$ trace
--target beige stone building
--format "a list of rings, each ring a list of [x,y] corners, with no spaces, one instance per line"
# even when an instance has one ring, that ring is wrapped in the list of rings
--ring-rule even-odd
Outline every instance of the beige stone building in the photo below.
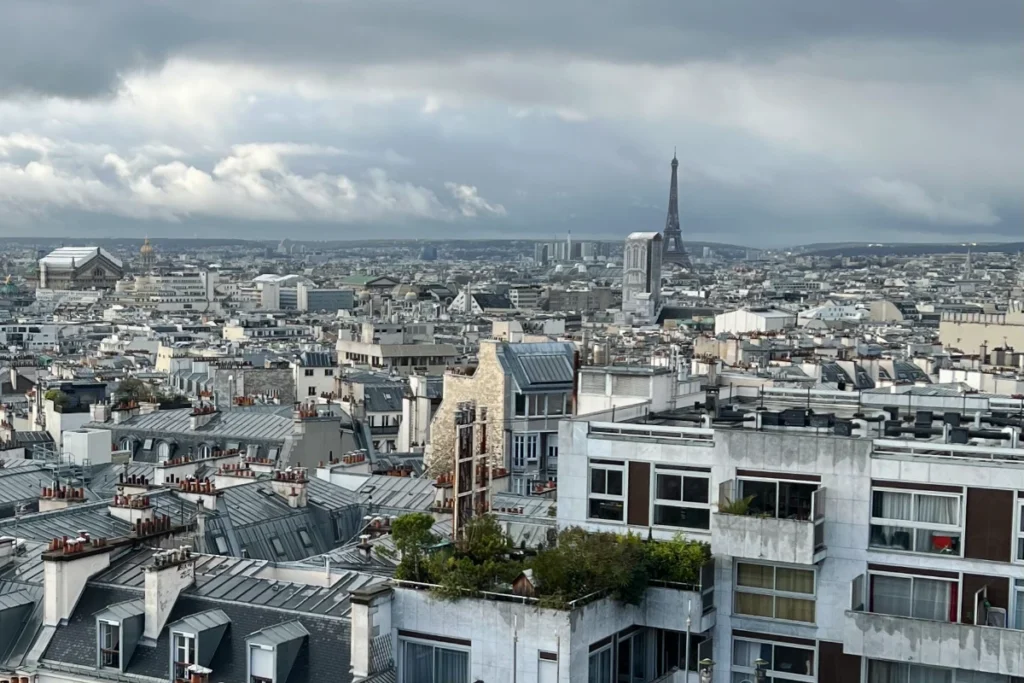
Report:
[[[1015,349],[1024,349],[1024,305],[1017,303],[1004,313],[944,313],[940,322],[939,335],[940,342],[947,348],[955,348],[970,354],[981,353],[980,348],[985,347],[989,350],[999,347],[1011,347]]]
[[[472,401],[480,408],[487,408],[487,449],[496,464],[508,468],[512,474],[511,490],[516,493],[528,494],[556,480],[558,445],[557,437],[559,421],[573,414],[575,403],[574,391],[577,368],[577,353],[574,344],[562,342],[512,344],[489,339],[481,343],[477,366],[450,368],[444,376],[443,400],[432,420],[429,468],[433,472],[448,471],[454,458],[455,440],[455,415],[459,404]]]

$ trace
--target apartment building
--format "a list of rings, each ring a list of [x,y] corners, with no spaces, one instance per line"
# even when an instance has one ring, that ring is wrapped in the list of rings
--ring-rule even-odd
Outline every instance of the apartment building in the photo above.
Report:
[[[803,405],[788,401],[785,392],[759,405],[740,404],[706,414],[684,408],[614,423],[605,415],[563,421],[560,428],[558,524],[666,539],[678,534],[710,542],[715,562],[714,682],[754,681],[759,659],[770,681],[790,683],[1017,683],[1024,675],[1024,454],[1021,444],[1021,400],[913,394],[890,395],[891,406],[864,405],[830,392],[802,392]]]
[[[512,472],[511,488],[514,493],[528,496],[536,489],[556,480],[558,453],[558,422],[573,413],[577,355],[574,345],[566,342],[552,342],[512,344],[491,340],[481,341],[477,366],[452,368],[444,375],[443,400],[431,423],[431,462],[453,462],[455,444],[452,426],[459,403],[470,402],[488,410],[488,419],[493,425],[488,442],[493,459]]]
[[[363,323],[358,329],[340,329],[336,349],[340,363],[357,368],[390,371],[403,375],[415,373],[440,374],[447,365],[454,363],[459,354],[453,344],[433,343],[433,326],[429,324],[414,325]]]

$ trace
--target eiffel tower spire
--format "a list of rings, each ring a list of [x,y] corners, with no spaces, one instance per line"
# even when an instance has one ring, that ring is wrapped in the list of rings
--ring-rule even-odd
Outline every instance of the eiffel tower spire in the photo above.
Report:
[[[691,268],[690,260],[683,246],[678,208],[678,170],[679,163],[674,149],[671,165],[671,175],[668,211],[663,236],[663,263],[673,263],[686,268]]]

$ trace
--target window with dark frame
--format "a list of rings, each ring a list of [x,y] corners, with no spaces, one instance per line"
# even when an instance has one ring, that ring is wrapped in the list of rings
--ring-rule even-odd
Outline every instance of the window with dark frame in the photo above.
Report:
[[[101,663],[103,667],[116,668],[120,668],[120,625],[115,623],[107,622],[100,622],[100,645]]]
[[[175,672],[174,673],[176,681],[189,681],[190,677],[188,671],[188,667],[196,663],[196,652],[195,637],[191,635],[182,633],[175,633],[174,638],[173,651]]]

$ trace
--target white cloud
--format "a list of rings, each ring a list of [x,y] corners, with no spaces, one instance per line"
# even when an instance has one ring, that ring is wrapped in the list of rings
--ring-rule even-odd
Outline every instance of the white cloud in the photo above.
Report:
[[[508,215],[504,205],[490,203],[478,194],[478,187],[446,181],[445,186],[458,203],[462,215],[468,217],[476,217],[481,213],[503,216]]]
[[[168,149],[136,150],[125,156],[101,146],[86,148],[31,136],[0,137],[0,149],[30,151],[38,157],[22,164],[11,161],[0,162],[0,205],[7,214],[25,216],[56,208],[110,214],[133,218],[174,221],[190,215],[261,221],[324,221],[340,223],[385,221],[406,218],[449,220],[482,212],[504,215],[504,207],[486,202],[472,186],[452,185],[455,204],[442,202],[431,189],[392,178],[382,169],[370,168],[355,176],[325,172],[302,174],[290,168],[289,159],[297,156],[332,157],[343,151],[332,147],[278,143],[237,145],[211,166],[194,165],[183,158],[169,158]],[[153,160],[159,151],[165,158]]]
[[[916,219],[923,219],[936,225],[947,225],[992,226],[998,224],[1000,220],[991,207],[983,203],[956,201],[945,197],[935,198],[917,184],[899,180],[890,180],[874,177],[862,181],[857,189],[861,195],[882,206],[900,215]]]

